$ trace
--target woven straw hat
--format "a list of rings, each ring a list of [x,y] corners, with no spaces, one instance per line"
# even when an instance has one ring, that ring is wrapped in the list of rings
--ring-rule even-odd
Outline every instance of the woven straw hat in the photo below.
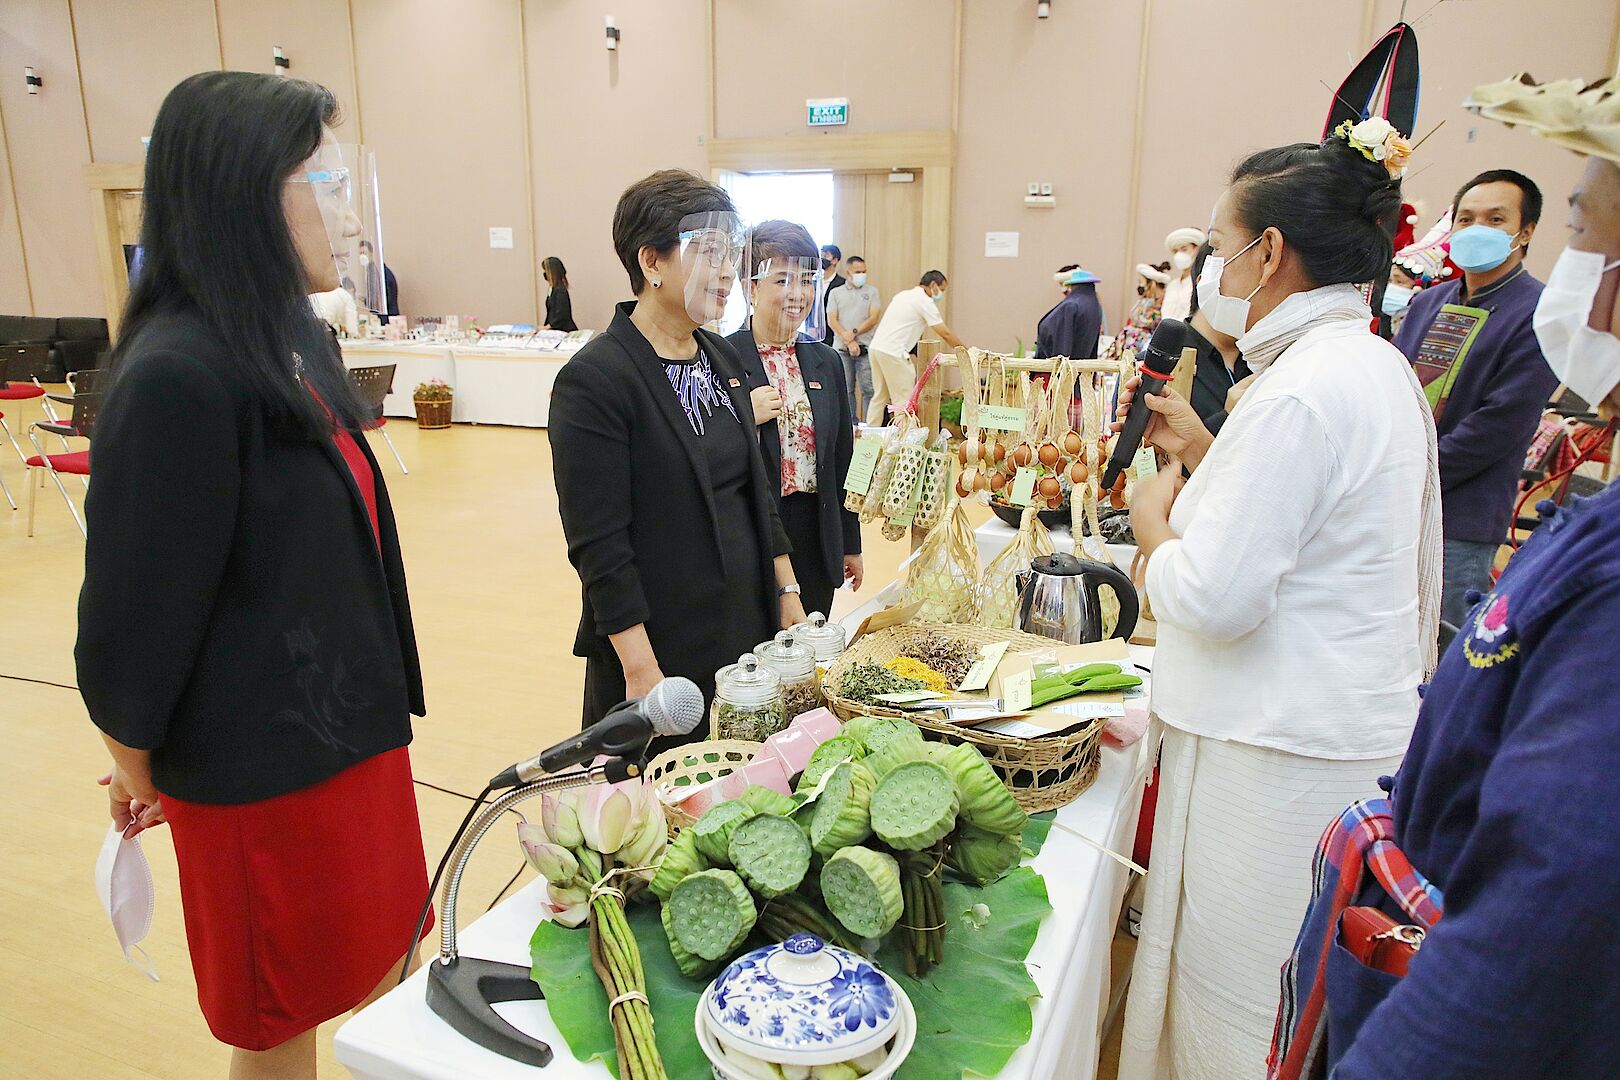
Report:
[[[1553,142],[1581,154],[1598,156],[1620,165],[1620,76],[1590,83],[1569,79],[1538,84],[1530,75],[1521,73],[1505,80],[1476,87],[1463,106],[1485,117],[1513,126],[1525,126]]]

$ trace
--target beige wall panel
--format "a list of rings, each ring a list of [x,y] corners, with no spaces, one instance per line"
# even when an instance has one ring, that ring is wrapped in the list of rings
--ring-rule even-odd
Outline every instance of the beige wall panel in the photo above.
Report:
[[[849,133],[948,130],[951,124],[951,73],[954,55],[953,4],[948,0],[829,0],[815,4],[795,0],[716,0],[717,92],[717,135],[722,138],[806,133],[806,99],[849,97],[849,126]],[[1033,5],[991,0],[1012,19],[1015,10],[1033,23]]]
[[[0,110],[0,314],[31,314],[32,310],[16,203],[10,179],[9,156],[6,151],[6,140],[3,119],[3,110]]]
[[[148,135],[159,107],[169,90],[188,75],[221,67],[213,0],[74,0],[72,6],[84,92],[84,101],[95,162],[138,162],[142,155],[141,137]]]
[[[35,315],[103,315],[105,306],[97,267],[90,213],[90,198],[81,177],[81,168],[89,159],[67,0],[6,0],[0,26],[0,74],[0,107],[4,112],[21,238],[26,247]],[[27,95],[21,68],[33,65],[45,81],[41,94]]]
[[[706,4],[700,0],[595,0],[527,0],[525,5],[534,160],[536,259],[556,254],[568,268],[575,317],[580,326],[601,330],[609,323],[614,302],[629,298],[627,277],[612,247],[611,222],[617,199],[626,186],[660,168],[684,168],[708,175],[703,143],[707,125]],[[604,11],[614,14],[622,35],[618,51],[604,49]]]
[[[377,151],[386,259],[399,280],[401,309],[407,314],[452,314],[477,316],[484,324],[529,321],[536,318],[532,278],[535,249],[530,235],[521,86],[522,49],[516,0],[353,0],[359,86],[366,140]],[[511,227],[514,248],[491,249],[489,228]]]
[[[347,3],[340,0],[217,0],[224,65],[227,69],[272,73],[272,47],[281,46],[291,63],[289,75],[323,84],[336,95],[344,115],[337,130],[342,141],[358,141],[359,104],[356,100]]]
[[[885,173],[866,174],[864,249],[860,252],[868,261],[869,282],[878,288],[885,307],[897,292],[915,285],[923,270],[921,249],[922,217],[924,198],[922,173],[918,171],[916,181],[906,184],[889,182]]]

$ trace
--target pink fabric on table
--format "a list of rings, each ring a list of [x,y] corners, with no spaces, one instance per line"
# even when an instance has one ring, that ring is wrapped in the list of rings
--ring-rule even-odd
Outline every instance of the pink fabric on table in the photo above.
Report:
[[[1148,727],[1150,712],[1150,698],[1146,694],[1125,700],[1125,717],[1112,719],[1105,725],[1102,735],[1103,744],[1116,748],[1129,747],[1142,739]]]

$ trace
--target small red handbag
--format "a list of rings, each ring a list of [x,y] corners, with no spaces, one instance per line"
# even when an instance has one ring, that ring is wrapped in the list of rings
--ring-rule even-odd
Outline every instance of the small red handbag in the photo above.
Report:
[[[1339,933],[1341,945],[1364,966],[1398,977],[1405,977],[1412,958],[1417,954],[1426,932],[1421,926],[1399,924],[1377,907],[1347,907],[1342,914]]]

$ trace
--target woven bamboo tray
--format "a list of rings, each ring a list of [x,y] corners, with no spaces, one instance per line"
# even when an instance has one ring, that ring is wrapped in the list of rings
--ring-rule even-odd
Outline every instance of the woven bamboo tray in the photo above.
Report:
[[[963,624],[909,624],[876,631],[857,640],[828,669],[823,682],[828,706],[845,722],[858,714],[908,719],[938,741],[972,744],[983,754],[1023,808],[1032,813],[1058,808],[1074,800],[1094,782],[1100,766],[1100,738],[1105,720],[1086,721],[1072,731],[1033,739],[1020,738],[939,722],[928,715],[860,704],[840,697],[836,692],[845,670],[859,662],[883,663],[906,653],[916,638],[939,634],[977,646],[1008,640],[1010,654],[1049,650],[1061,644],[1049,638],[1013,630],[995,629]]]
[[[663,791],[672,788],[690,790],[740,770],[753,761],[763,747],[763,743],[741,740],[706,740],[677,747],[659,754],[649,762],[644,773],[644,779],[654,785],[664,809],[672,840],[682,830],[695,823],[695,819],[679,807],[665,802],[661,796]]]

